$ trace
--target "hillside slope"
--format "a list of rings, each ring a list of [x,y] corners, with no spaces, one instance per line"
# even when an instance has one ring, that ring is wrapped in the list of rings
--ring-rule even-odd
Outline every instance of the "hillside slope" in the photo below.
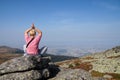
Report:
[[[23,50],[17,48],[13,48],[6,46],[0,46],[0,53],[23,53]]]
[[[55,63],[61,67],[68,68],[77,69],[75,68],[80,69],[80,68],[88,71],[94,76],[96,77],[100,76],[98,77],[102,76],[100,77],[106,77],[106,74],[108,78],[108,75],[111,79],[112,77],[112,80],[120,80],[120,46],[116,46],[118,47],[115,47],[111,49],[107,50],[103,52],[92,54],[84,56],[78,59],[69,60],[61,62]]]

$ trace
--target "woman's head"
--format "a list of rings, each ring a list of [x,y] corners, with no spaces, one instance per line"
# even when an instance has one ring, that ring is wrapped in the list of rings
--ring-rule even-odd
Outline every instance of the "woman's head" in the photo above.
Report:
[[[30,36],[35,36],[36,35],[36,31],[33,29],[29,32]]]

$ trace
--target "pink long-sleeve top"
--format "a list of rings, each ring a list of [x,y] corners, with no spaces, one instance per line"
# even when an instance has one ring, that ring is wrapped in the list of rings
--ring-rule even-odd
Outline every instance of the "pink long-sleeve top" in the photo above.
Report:
[[[38,34],[32,41],[28,46],[26,50],[27,54],[36,55],[38,54],[39,44],[39,43],[41,39],[42,35]],[[27,44],[31,39],[32,39],[29,35],[25,34],[25,40]]]

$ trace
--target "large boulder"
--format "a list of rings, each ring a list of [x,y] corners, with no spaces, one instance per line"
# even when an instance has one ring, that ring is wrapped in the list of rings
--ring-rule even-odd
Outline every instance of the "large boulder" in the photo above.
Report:
[[[92,77],[90,73],[82,69],[72,69],[60,68],[60,72],[56,75],[57,76],[48,80],[105,80],[105,79],[101,77],[102,78],[98,77],[99,78],[95,77],[97,78]]]
[[[36,70],[29,70],[31,71],[19,72],[8,73],[0,76],[0,80],[37,80],[42,78],[42,76],[40,72]]]
[[[44,57],[42,58],[39,56],[32,56],[26,55],[28,56],[17,57],[19,58],[12,59],[0,65],[0,80],[37,80],[42,78],[43,77],[49,77],[49,73],[50,73],[48,69],[50,60],[52,60],[48,57]]]

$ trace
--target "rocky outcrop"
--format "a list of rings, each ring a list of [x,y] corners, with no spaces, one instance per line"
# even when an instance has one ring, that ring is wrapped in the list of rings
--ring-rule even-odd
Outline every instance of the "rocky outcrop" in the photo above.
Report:
[[[30,56],[26,55],[28,56],[24,56],[12,59],[0,65],[0,80],[105,80],[105,79],[98,77],[100,78],[93,78],[90,73],[84,70],[80,69],[61,68],[54,64],[49,61],[51,61],[50,57],[42,57],[42,58],[39,56]]]
[[[85,56],[80,59],[85,62],[90,62],[91,63],[93,67],[92,70],[97,71],[103,73],[113,73],[120,74],[120,46],[115,47],[113,48],[100,53],[97,53]],[[90,59],[87,59],[88,58]]]
[[[0,65],[0,80],[35,80],[42,79],[44,76],[44,78],[48,78],[50,76],[49,67],[50,58],[46,57],[48,58],[44,57],[42,58],[39,56],[21,56],[23,57],[19,57],[8,61]]]
[[[61,68],[61,72],[59,72],[57,76],[54,78],[49,80],[84,80],[84,79],[88,80],[92,80],[92,79],[91,75],[87,72],[81,69],[67,69]]]
[[[56,77],[49,79],[50,80],[105,80],[105,79],[101,77],[102,78],[98,77],[100,78],[96,77],[97,78],[90,76],[92,75],[88,72],[82,69],[68,69],[62,68],[59,70],[61,70],[57,75]]]
[[[92,76],[96,78],[93,78],[93,80],[103,80],[103,78],[107,79],[108,80],[120,80],[120,76],[119,78],[120,74],[120,46],[117,46],[117,47],[107,50],[103,52],[92,54],[87,55],[82,57],[78,59],[68,60],[60,62],[55,63],[61,67],[65,68],[78,69],[82,69],[86,70],[91,73]],[[81,78],[80,76],[78,80],[81,80]],[[68,74],[71,76],[72,76],[69,72]],[[73,71],[74,76],[73,74],[74,77],[76,74],[75,75]],[[81,72],[80,70],[79,74]],[[85,75],[84,72],[83,74]],[[60,77],[59,75],[58,77]],[[65,80],[64,78],[63,80]]]
[[[115,73],[120,74],[120,58],[116,58],[112,59],[98,59],[95,61],[90,63],[93,65],[93,69],[91,70],[97,71],[103,73]]]

